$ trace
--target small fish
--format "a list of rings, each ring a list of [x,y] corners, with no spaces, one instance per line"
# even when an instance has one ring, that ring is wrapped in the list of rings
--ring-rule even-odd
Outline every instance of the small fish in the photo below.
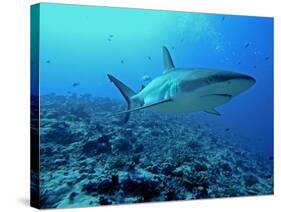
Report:
[[[240,65],[241,63],[241,61],[237,62],[237,65]]]
[[[150,79],[152,78],[148,75],[143,75],[145,76],[142,76],[141,80],[145,82],[146,81],[152,80]]]
[[[273,156],[269,156],[268,159],[271,161],[273,161]]]
[[[52,62],[49,60],[47,60],[46,63],[48,63],[48,64]]]
[[[221,19],[221,21],[224,21],[225,20],[225,16],[224,15]]]
[[[124,64],[124,60],[121,60],[121,64]]]
[[[258,67],[255,65],[252,67],[255,69]]]
[[[107,40],[110,42],[113,40],[109,38]]]
[[[115,36],[112,34],[110,34],[109,37],[112,38]]]
[[[148,56],[148,60],[151,60],[151,58],[152,57]]]
[[[78,82],[76,82],[72,84],[72,87],[76,87],[80,85],[80,83]]]
[[[225,128],[226,133],[227,132],[231,130],[229,128]]]
[[[35,64],[32,60],[31,63],[31,65],[34,65]]]
[[[248,48],[250,44],[249,42],[246,42],[244,46],[244,48]]]
[[[268,55],[266,58],[265,56],[265,61],[269,60],[270,58]]]
[[[174,48],[176,47],[172,46],[172,50],[176,49]]]

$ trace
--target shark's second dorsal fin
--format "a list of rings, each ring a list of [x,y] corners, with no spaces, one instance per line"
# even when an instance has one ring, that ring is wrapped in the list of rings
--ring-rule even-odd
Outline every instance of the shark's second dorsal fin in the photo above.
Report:
[[[174,65],[170,54],[168,49],[164,46],[163,47],[163,59],[164,69],[164,73],[165,73],[173,69],[174,67]]]

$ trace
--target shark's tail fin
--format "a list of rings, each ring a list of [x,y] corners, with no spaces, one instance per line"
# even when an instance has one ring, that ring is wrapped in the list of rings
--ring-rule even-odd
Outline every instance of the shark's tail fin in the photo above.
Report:
[[[131,89],[123,83],[111,75],[109,74],[107,74],[107,75],[111,82],[113,82],[118,89],[121,93],[123,97],[124,97],[126,101],[128,106],[128,110],[132,109],[131,108],[131,97],[135,95],[136,93]],[[128,113],[125,113],[124,123],[128,122],[130,115],[129,111]]]

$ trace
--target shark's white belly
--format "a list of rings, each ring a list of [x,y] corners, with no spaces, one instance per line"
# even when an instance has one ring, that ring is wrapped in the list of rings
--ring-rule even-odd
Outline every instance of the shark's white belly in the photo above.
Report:
[[[168,102],[151,107],[150,109],[161,112],[182,113],[187,113],[203,111],[217,107],[226,103],[232,99],[228,96],[212,95],[210,95],[203,90],[197,92],[189,94],[179,95],[173,97],[171,102]]]
[[[175,100],[171,102],[167,102],[162,104],[151,107],[150,109],[160,112],[184,113],[187,113],[203,111],[217,107],[226,103],[230,100],[229,98],[212,96],[210,97],[205,97],[200,99],[196,98],[192,98],[181,100]]]
[[[180,80],[160,80],[156,81],[144,90],[142,94],[142,98],[140,98],[144,100],[144,106],[163,101],[164,100],[171,99],[172,101],[166,102],[149,107],[150,109],[161,112],[182,113],[186,113],[204,111],[208,110],[213,109],[228,102],[246,88],[247,88],[249,83],[245,80],[236,80],[233,82],[230,80],[221,82],[213,83],[207,83],[201,85],[197,87],[199,88],[183,90],[178,87]]]

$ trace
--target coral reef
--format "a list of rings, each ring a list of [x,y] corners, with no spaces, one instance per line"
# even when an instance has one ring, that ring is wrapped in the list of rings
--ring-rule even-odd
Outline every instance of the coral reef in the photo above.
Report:
[[[192,119],[188,116],[175,116],[145,111],[133,113],[130,120],[127,124],[121,124],[122,116],[111,115],[111,113],[121,110],[123,106],[120,102],[108,98],[94,97],[90,95],[77,95],[61,96],[53,94],[41,96],[40,101],[40,181],[41,204],[43,208],[78,207],[94,205],[108,205],[113,204],[173,200],[192,199],[273,194],[273,178],[272,161],[233,143],[225,134],[219,134],[206,123]]]

